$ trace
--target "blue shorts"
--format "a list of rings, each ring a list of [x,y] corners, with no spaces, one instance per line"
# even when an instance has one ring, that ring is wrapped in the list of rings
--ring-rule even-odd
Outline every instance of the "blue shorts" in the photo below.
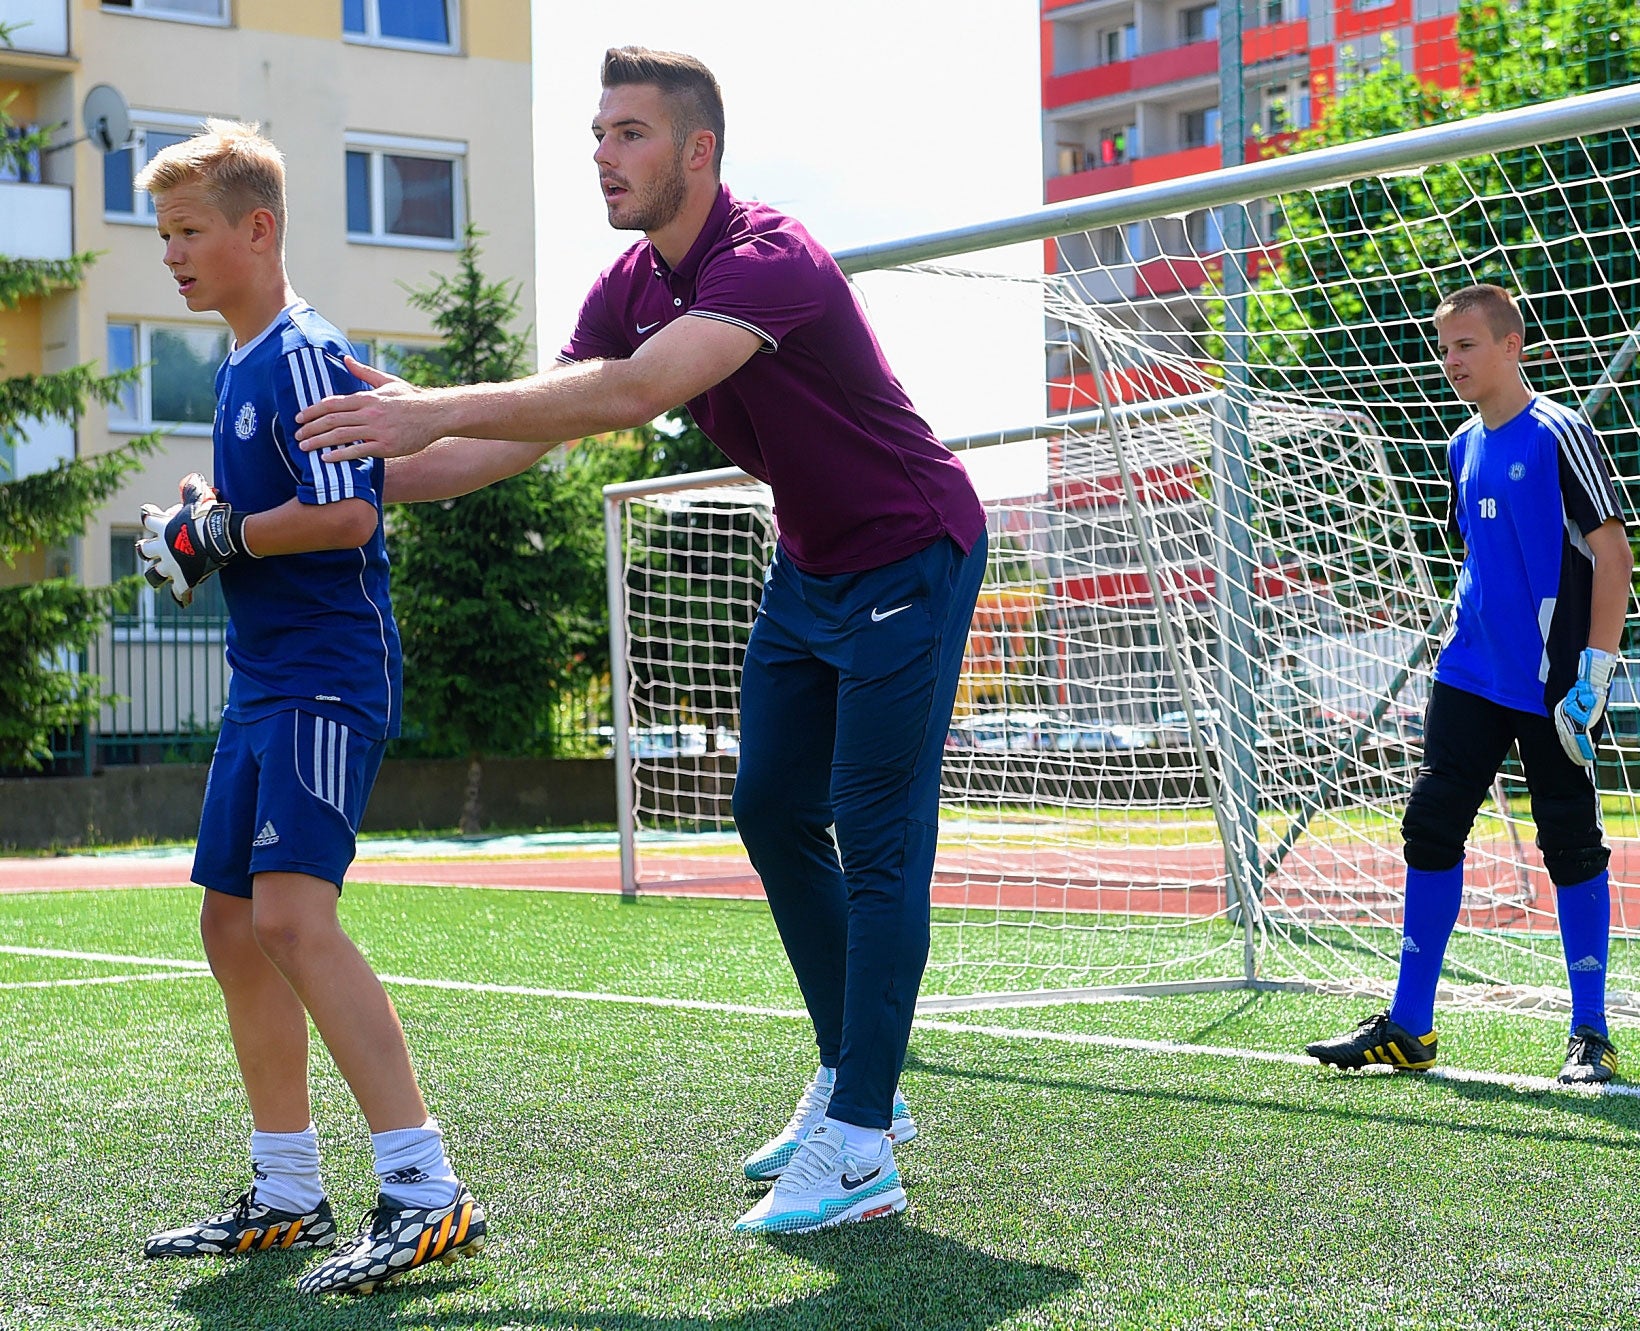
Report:
[[[385,749],[385,741],[360,736],[341,723],[292,709],[247,724],[224,720],[210,767],[192,873],[193,881],[209,889],[244,898],[251,897],[253,875],[266,872],[300,873],[340,886],[355,855],[356,834]]]

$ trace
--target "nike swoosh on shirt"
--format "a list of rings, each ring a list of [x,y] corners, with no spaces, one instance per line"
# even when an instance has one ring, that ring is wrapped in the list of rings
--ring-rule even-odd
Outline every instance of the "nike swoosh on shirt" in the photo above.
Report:
[[[910,608],[910,603],[885,611],[880,611],[874,608],[871,613],[871,618],[873,622],[879,622]]]
[[[658,326],[660,322],[658,320],[648,325],[637,325],[636,330],[639,335],[645,334]]]

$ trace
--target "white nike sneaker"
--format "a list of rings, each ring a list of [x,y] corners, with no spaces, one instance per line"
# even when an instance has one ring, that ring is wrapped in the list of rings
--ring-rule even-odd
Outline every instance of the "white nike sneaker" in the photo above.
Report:
[[[832,1083],[821,1084],[818,1073],[806,1086],[790,1120],[781,1132],[767,1141],[745,1160],[743,1168],[746,1179],[764,1181],[778,1178],[807,1133],[826,1116],[833,1088]],[[900,1089],[896,1087],[888,1136],[895,1145],[903,1145],[918,1136],[918,1129]]]
[[[907,1202],[890,1141],[885,1137],[875,1156],[858,1155],[845,1148],[842,1132],[823,1123],[815,1125],[798,1145],[772,1189],[735,1223],[736,1233],[801,1233],[845,1223],[876,1219],[904,1211]]]

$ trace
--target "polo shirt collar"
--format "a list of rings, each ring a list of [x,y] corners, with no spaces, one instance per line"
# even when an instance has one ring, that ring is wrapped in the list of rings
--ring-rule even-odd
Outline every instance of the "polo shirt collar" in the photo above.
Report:
[[[651,244],[651,257],[656,274],[663,276],[677,276],[687,282],[692,282],[707,254],[726,230],[729,216],[734,201],[726,185],[720,185],[717,198],[692,246],[676,269],[669,269],[658,249]]]

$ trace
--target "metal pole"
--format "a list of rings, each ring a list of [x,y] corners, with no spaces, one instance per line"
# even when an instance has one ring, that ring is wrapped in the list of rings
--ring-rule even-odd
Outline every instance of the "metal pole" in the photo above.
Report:
[[[623,899],[634,900],[637,893],[635,843],[635,820],[628,708],[629,675],[628,671],[621,499],[610,492],[623,487],[610,486],[604,490],[604,512],[606,567],[606,597],[609,617],[612,718],[616,775],[621,889]]]
[[[1342,183],[1355,179],[1640,125],[1640,84],[1626,86],[1363,141],[1275,157],[1173,180],[1132,187],[1061,205],[1050,205],[1019,216],[838,251],[834,256],[845,273],[872,271],[1085,231]]]
[[[1227,869],[1234,867],[1243,877],[1229,886],[1227,906],[1244,927],[1244,967],[1249,981],[1256,977],[1255,916],[1261,904],[1263,882],[1259,851],[1259,783],[1254,662],[1260,650],[1256,619],[1251,450],[1247,405],[1250,379],[1246,327],[1247,282],[1242,260],[1250,240],[1246,205],[1233,202],[1220,208],[1224,391],[1215,408],[1211,470],[1220,563],[1214,574],[1214,598],[1218,624],[1220,694],[1226,704],[1221,729],[1221,780],[1236,850],[1232,859],[1227,841]],[[1240,0],[1219,4],[1219,131],[1223,169],[1231,173],[1242,167],[1248,130],[1242,64],[1242,15]]]

